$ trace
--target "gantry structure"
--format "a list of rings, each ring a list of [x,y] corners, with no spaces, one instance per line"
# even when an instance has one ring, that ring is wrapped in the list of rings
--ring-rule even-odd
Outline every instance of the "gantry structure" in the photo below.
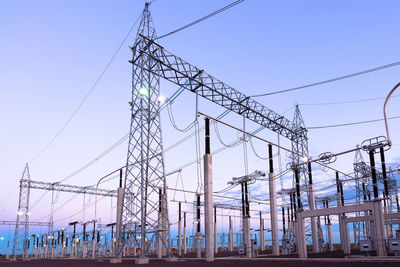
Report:
[[[160,92],[160,77],[244,117],[287,138],[296,144],[301,141],[307,140],[306,130],[301,123],[295,123],[276,113],[255,100],[205,72],[205,71],[185,61],[179,57],[169,52],[156,42],[157,37],[149,9],[149,3],[146,3],[143,11],[135,41],[132,47],[133,57],[131,61],[132,65],[132,79],[131,120],[123,199],[123,204],[120,209],[121,223],[117,228],[117,257],[121,257],[125,233],[132,230],[135,226],[139,225],[139,229],[135,228],[140,239],[135,240],[141,248],[141,257],[145,257],[151,242],[141,242],[145,240],[152,240],[158,236],[162,244],[162,254],[165,256],[169,246],[168,241],[169,230],[165,169],[160,116],[160,103],[158,99]],[[304,142],[300,145],[304,150]]]

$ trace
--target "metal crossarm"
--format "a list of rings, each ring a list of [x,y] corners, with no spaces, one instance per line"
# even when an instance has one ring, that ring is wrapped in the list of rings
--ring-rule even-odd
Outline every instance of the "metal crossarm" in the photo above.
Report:
[[[143,49],[136,55],[139,56],[130,62],[135,65],[139,64],[139,58],[143,56],[150,57],[154,64],[147,68],[146,70],[186,89],[197,93],[201,96],[211,101],[251,120],[291,140],[296,140],[302,137],[306,139],[306,128],[300,130],[289,120],[278,114],[246,95],[238,91],[226,84],[180,58],[167,51],[161,46],[145,36],[140,36],[142,41],[145,45]],[[131,49],[135,50],[136,46]]]
[[[23,179],[21,179],[21,186],[23,187],[27,187],[37,189],[52,191],[58,191],[74,193],[82,193],[86,194],[95,195],[96,191],[95,187],[91,186],[82,186],[70,185],[58,183],[54,183],[35,181]],[[117,191],[113,190],[97,189],[97,194],[101,196],[105,196],[116,197],[117,195]]]

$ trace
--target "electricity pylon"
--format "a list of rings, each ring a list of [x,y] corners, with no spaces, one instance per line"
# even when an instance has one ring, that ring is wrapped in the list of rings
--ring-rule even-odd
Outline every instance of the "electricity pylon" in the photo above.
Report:
[[[20,180],[20,187],[18,207],[15,230],[12,253],[15,259],[20,252],[23,258],[29,255],[28,247],[29,227],[29,215],[30,217],[29,209],[29,205],[30,185],[29,187],[30,179],[28,163],[25,166],[22,176]]]
[[[166,181],[160,117],[160,77],[152,72],[155,64],[153,57],[157,57],[158,51],[146,51],[151,55],[143,54],[148,48],[142,38],[145,37],[151,40],[156,39],[156,33],[149,9],[149,3],[146,3],[142,15],[135,42],[131,48],[133,53],[132,66],[132,96],[130,104],[131,108],[131,119],[130,130],[122,206],[120,207],[121,217],[121,225],[117,226],[117,257],[121,257],[125,240],[127,236],[133,233],[136,245],[141,248],[141,258],[144,258],[154,240],[157,239],[157,248],[164,257],[169,249],[169,229],[167,205]]]

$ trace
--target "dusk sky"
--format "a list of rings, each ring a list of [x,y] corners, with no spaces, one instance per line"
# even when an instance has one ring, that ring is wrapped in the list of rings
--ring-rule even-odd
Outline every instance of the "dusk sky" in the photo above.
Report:
[[[128,47],[133,45],[138,25],[133,29],[112,63],[86,101],[61,133],[43,153],[36,157],[60,130],[91,88],[141,13],[145,2],[141,0],[97,1],[3,0],[0,4],[0,126],[0,180],[0,220],[15,220],[18,203],[18,186],[25,164],[29,163],[31,179],[36,181],[57,182],[73,173],[95,158],[128,133],[130,120],[131,64],[132,51]],[[399,1],[275,1],[248,0],[218,15],[177,33],[157,41],[167,50],[247,95],[253,95],[291,88],[337,77],[400,61]],[[295,104],[299,105],[306,127],[312,127],[341,124],[383,118],[383,102],[390,89],[400,81],[400,66],[389,68],[352,78],[291,92],[256,98],[260,103],[292,121]],[[314,158],[324,152],[338,152],[353,148],[366,139],[386,134],[383,121],[349,126],[308,130],[310,156]],[[233,1],[156,0],[150,6],[155,28],[159,36],[183,26],[228,4]],[[66,180],[67,184],[86,186],[96,184],[99,178],[126,164],[127,144],[126,140],[105,157],[83,171]],[[214,192],[224,189],[231,177],[245,175],[243,145],[225,150],[214,156]],[[60,227],[75,219],[86,220],[93,218],[93,205],[82,214],[83,196],[65,193],[55,194],[54,222]],[[185,91],[170,107],[178,128],[184,128],[195,119],[195,94]],[[165,153],[166,172],[178,169],[196,159],[195,139],[190,140]],[[48,221],[52,193],[31,189],[31,221]],[[389,123],[393,145],[386,155],[388,167],[397,168],[400,164],[400,119],[393,119]],[[166,108],[161,113],[164,144],[166,149],[195,129],[183,134],[172,127]],[[115,202],[107,198],[99,201],[102,224],[115,221]],[[185,189],[197,191],[196,166],[192,164],[181,171]],[[268,162],[257,157],[248,143],[248,169],[267,171]],[[315,166],[315,180],[320,188],[332,184],[334,173]],[[354,152],[339,158],[332,166],[346,173],[353,173]],[[204,99],[199,100],[199,111],[217,117],[224,109]],[[397,91],[388,103],[388,117],[400,116],[400,98]],[[218,130],[226,144],[240,137],[237,131],[219,125]],[[264,199],[268,197],[267,182],[258,182],[259,186],[249,187],[253,196]],[[161,91],[167,98],[178,89],[175,85],[161,80]],[[258,154],[266,158],[268,145],[254,139],[253,145]],[[242,117],[230,113],[222,120],[242,128]],[[194,200],[194,195],[169,192],[169,200]],[[273,142],[278,142],[276,134],[266,128],[258,135]],[[211,137],[212,151],[222,147],[212,127]],[[177,223],[176,202],[170,201],[171,223]],[[276,156],[276,167],[284,170],[288,161],[287,153],[281,151],[282,163],[280,167]],[[14,228],[0,226],[0,235],[8,239]],[[284,189],[292,186],[292,172],[282,178]],[[116,189],[119,179],[113,179],[101,186],[107,189]],[[167,178],[168,187],[175,187],[177,175],[173,174]],[[345,184],[346,197],[352,198],[354,191],[351,184]],[[319,196],[331,195],[336,190],[332,188],[315,193]],[[245,129],[252,131],[260,127],[247,120]],[[269,211],[269,206],[253,204],[253,209]],[[290,141],[281,137],[281,145],[290,148]],[[226,217],[218,229],[227,228]],[[86,203],[94,203],[93,197],[86,196]],[[202,155],[204,132],[200,132]],[[192,211],[193,207],[186,203],[184,210]],[[204,126],[204,119],[199,117],[199,125]],[[368,162],[368,155],[362,151],[364,159]],[[220,211],[225,214],[235,214],[231,211]],[[282,189],[279,180],[276,191]],[[237,195],[239,187],[230,195]],[[374,98],[370,101],[352,102]],[[4,249],[4,243],[0,243],[0,249]]]

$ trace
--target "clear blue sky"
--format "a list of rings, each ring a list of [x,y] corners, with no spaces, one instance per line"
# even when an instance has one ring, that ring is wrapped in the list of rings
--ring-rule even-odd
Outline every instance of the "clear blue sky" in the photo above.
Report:
[[[160,41],[166,49],[241,91],[249,95],[289,88],[371,68],[400,60],[398,19],[399,1],[266,1],[247,0],[228,11]],[[0,101],[0,148],[0,177],[2,184],[0,191],[0,220],[15,220],[18,194],[17,183],[26,162],[32,159],[58,131],[85,95],[143,9],[144,1],[18,1],[3,1],[0,5]],[[133,44],[136,28],[95,90],[65,130],[48,150],[30,164],[32,180],[55,182],[65,177],[94,158],[126,133],[129,128],[129,107],[131,72],[129,46]],[[301,104],[330,102],[382,97],[400,80],[400,66],[355,78],[289,93],[259,98],[260,103],[292,119],[294,105],[299,103],[307,126],[316,126],[382,118],[383,100],[351,104],[306,106]],[[157,0],[150,7],[157,32],[161,35],[182,26],[227,4],[232,1],[199,1]],[[367,138],[385,134],[383,122],[362,125],[309,131],[310,154],[314,157],[325,151],[336,152],[353,147]],[[215,189],[223,189],[230,177],[244,175],[242,146],[216,155],[214,161]],[[126,148],[125,142],[93,167],[68,180],[69,184],[88,185],[95,184],[102,175],[125,164]],[[194,96],[187,92],[172,105],[177,124],[183,127],[192,121],[194,116]],[[166,155],[167,171],[177,168],[196,157],[192,140]],[[391,127],[394,146],[387,154],[387,161],[398,165],[400,160],[400,120],[392,120]],[[184,136],[174,130],[165,111],[162,116],[165,147]],[[36,220],[49,213],[50,199],[47,195],[32,210],[32,219]],[[82,198],[78,197],[54,216],[60,219],[82,208]],[[346,172],[352,172],[353,154],[338,159],[334,166]],[[183,172],[186,189],[196,190],[194,166]],[[266,169],[267,163],[256,158],[249,148],[249,170]],[[211,115],[216,115],[224,110],[208,102],[200,101],[200,110]],[[392,98],[389,107],[389,116],[400,116],[400,98]],[[222,138],[228,141],[237,137],[237,133],[221,127]],[[177,88],[164,82],[161,89],[168,97]],[[320,172],[317,178],[329,184],[333,174]],[[260,135],[276,142],[276,135],[265,129]],[[241,119],[231,114],[226,120],[241,127]],[[113,216],[106,207],[102,214],[104,221],[112,220]],[[259,154],[266,155],[266,146],[256,142]],[[56,206],[65,202],[71,195],[61,194]],[[34,203],[43,193],[34,191],[30,203]],[[103,187],[115,188],[118,181],[112,181]],[[175,185],[175,176],[168,179],[170,187]],[[221,147],[214,135],[213,147]],[[248,129],[256,129],[256,125],[248,123]],[[291,146],[287,140],[282,140],[282,145]],[[284,182],[291,184],[291,175]],[[111,205],[109,199],[104,205]]]

